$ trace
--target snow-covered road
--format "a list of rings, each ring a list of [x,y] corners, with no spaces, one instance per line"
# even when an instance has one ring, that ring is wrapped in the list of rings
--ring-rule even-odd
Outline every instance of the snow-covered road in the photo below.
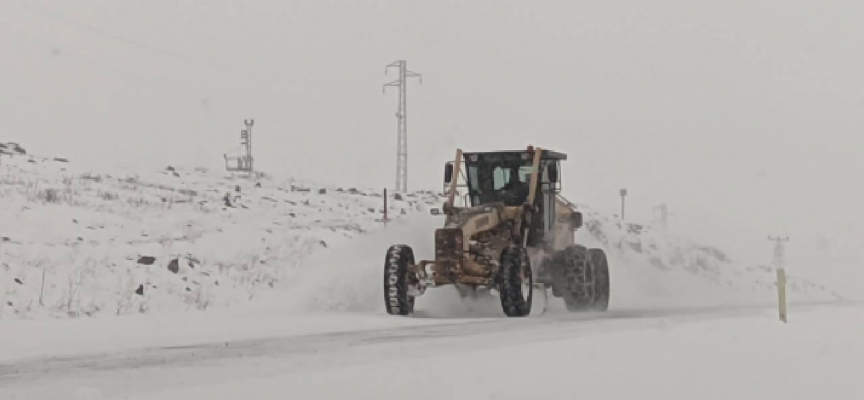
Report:
[[[864,386],[858,385],[856,367],[864,355],[864,308],[854,304],[798,305],[787,326],[777,322],[773,309],[762,307],[728,307],[643,310],[617,310],[601,315],[575,315],[556,312],[527,319],[474,318],[409,320],[372,315],[362,316],[374,325],[363,329],[350,329],[351,317],[340,326],[341,315],[293,320],[296,325],[306,325],[296,333],[238,340],[78,354],[64,357],[37,357],[0,363],[0,398],[7,399],[155,399],[386,398],[513,398],[538,395],[548,398],[629,398],[637,395],[642,399],[713,398],[809,398],[854,399],[864,395]]]

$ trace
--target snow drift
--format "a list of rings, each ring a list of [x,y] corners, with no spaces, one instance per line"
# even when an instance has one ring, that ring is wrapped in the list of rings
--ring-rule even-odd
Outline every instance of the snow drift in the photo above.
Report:
[[[734,259],[724,251],[712,246],[691,241],[666,232],[660,228],[629,223],[602,215],[584,206],[580,206],[585,216],[585,228],[576,236],[579,241],[604,248],[609,253],[613,295],[611,301],[614,305],[627,307],[708,306],[746,304],[776,304],[776,270],[766,265]],[[791,274],[787,274],[788,299],[789,303],[842,300],[841,296],[822,285]]]
[[[602,215],[585,206],[578,206],[585,216],[585,226],[577,232],[576,241],[586,246],[604,248],[610,260],[611,289],[610,310],[625,310],[658,308],[705,307],[776,304],[775,271],[771,268],[734,259],[718,248],[693,242],[658,229],[628,223]],[[321,252],[308,259],[296,282],[285,290],[269,292],[266,303],[284,310],[300,313],[317,312],[384,313],[382,279],[384,255],[391,244],[406,244],[412,246],[418,259],[433,257],[433,230],[443,224],[443,216],[417,215],[347,243],[335,252]],[[490,296],[462,300],[453,286],[429,289],[417,300],[414,317],[501,317],[499,300]],[[827,288],[791,274],[788,278],[788,299],[789,303],[834,301],[843,299]],[[550,296],[547,310],[551,312],[566,312],[562,301]],[[534,315],[543,307],[543,299],[535,293]]]

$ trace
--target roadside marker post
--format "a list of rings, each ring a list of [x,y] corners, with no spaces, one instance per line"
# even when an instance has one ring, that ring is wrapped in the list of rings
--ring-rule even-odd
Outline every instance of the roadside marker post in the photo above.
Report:
[[[777,283],[778,289],[779,311],[779,318],[783,323],[787,323],[787,316],[786,293],[786,283],[785,268],[781,267],[777,269]]]
[[[384,203],[383,216],[383,222],[385,227],[388,221],[388,193],[386,188],[384,188],[383,199]]]
[[[774,251],[774,257],[773,262],[776,269],[777,279],[779,317],[780,321],[787,324],[787,310],[786,287],[785,258],[785,252],[784,243],[789,241],[789,237],[769,237],[769,240],[775,242]]]

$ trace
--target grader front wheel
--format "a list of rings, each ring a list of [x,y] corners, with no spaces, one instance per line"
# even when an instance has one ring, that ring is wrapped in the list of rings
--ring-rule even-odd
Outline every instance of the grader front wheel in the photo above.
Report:
[[[533,278],[531,268],[529,262],[524,262],[521,252],[517,249],[507,249],[501,257],[500,266],[500,289],[500,299],[503,311],[507,317],[521,317],[526,316],[530,313],[533,299]]]
[[[384,295],[385,307],[388,313],[392,315],[408,315],[412,313],[414,309],[415,298],[409,295],[408,286],[408,266],[413,265],[415,261],[412,248],[406,245],[394,245],[389,248],[386,254],[384,269]]]

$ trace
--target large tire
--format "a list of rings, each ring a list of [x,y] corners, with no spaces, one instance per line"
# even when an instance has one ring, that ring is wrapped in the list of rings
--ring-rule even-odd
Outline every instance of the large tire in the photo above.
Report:
[[[592,302],[592,289],[588,256],[588,251],[584,246],[574,245],[555,253],[551,261],[551,265],[553,281],[553,292],[562,297],[569,311],[584,311],[590,309]]]
[[[605,253],[602,249],[588,249],[579,245],[574,245],[554,254],[551,265],[553,278],[553,291],[562,297],[568,310],[573,312],[592,311],[606,311],[608,307],[610,288],[608,265]]]
[[[594,281],[594,296],[592,308],[595,311],[607,311],[610,297],[610,280],[607,257],[603,250],[595,248],[588,251],[589,260],[592,268]]]
[[[526,316],[530,313],[533,299],[533,278],[530,264],[523,255],[522,251],[516,248],[512,248],[504,251],[501,257],[499,274],[499,290],[501,303],[504,314],[509,317],[521,317]]]
[[[393,245],[388,250],[385,257],[384,280],[384,298],[385,304],[388,314],[395,315],[408,315],[413,313],[415,300],[414,296],[409,296],[408,291],[408,266],[414,264],[414,258],[413,249],[406,245]]]

